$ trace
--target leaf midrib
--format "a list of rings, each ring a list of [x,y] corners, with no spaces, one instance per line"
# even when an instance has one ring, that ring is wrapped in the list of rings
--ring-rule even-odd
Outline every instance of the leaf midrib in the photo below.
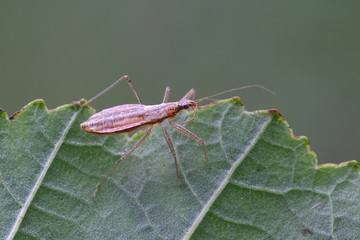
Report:
[[[256,143],[260,137],[261,137],[264,132],[266,128],[270,123],[272,118],[269,118],[268,121],[265,121],[260,129],[260,130],[252,140],[246,147],[244,152],[232,165],[224,179],[219,185],[207,202],[205,204],[193,223],[190,227],[186,232],[183,239],[186,240],[190,239],[193,234],[203,219],[210,208],[221,193],[225,187],[229,182],[234,172],[240,164],[242,161],[248,154],[256,144]],[[224,115],[226,114],[229,109],[228,108],[226,112]]]
[[[81,109],[78,110],[78,111],[73,114],[63,131],[58,141],[54,146],[53,150],[45,162],[46,163],[43,168],[28,196],[20,211],[20,212],[17,216],[15,221],[7,238],[5,239],[9,240],[13,239],[17,232],[20,226],[31,203],[35,196],[45,177],[47,172],[56,156],[56,155],[65,139],[70,129],[77,117]]]

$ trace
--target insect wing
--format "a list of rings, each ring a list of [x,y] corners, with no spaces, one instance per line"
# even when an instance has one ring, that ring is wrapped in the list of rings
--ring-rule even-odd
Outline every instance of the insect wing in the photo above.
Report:
[[[95,114],[89,118],[89,120],[81,124],[81,127],[86,131],[97,134],[108,134],[126,132],[132,130],[148,123],[144,117],[144,105],[138,104],[127,104],[123,105],[117,106],[111,108],[105,109]]]

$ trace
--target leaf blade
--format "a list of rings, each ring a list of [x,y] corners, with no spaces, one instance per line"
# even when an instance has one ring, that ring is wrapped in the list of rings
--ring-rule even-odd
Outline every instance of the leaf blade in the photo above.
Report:
[[[195,120],[186,127],[206,141],[211,169],[207,168],[203,161],[201,146],[172,130],[169,124],[164,123],[174,143],[179,160],[183,181],[176,182],[174,163],[160,129],[155,127],[148,140],[121,164],[93,201],[91,195],[95,186],[124,151],[141,138],[143,131],[130,136],[126,134],[107,136],[93,136],[81,130],[79,126],[94,111],[85,106],[71,105],[48,112],[39,102],[16,117],[12,125],[28,111],[34,114],[24,119],[24,128],[11,126],[4,113],[0,119],[0,132],[27,136],[28,141],[33,139],[31,126],[41,121],[42,125],[36,137],[51,136],[47,139],[59,139],[66,118],[77,114],[59,146],[49,168],[26,213],[15,238],[75,239],[80,238],[103,239],[190,239],[243,237],[248,239],[269,238],[292,238],[355,236],[360,232],[355,228],[360,211],[350,211],[359,208],[359,166],[355,161],[339,165],[316,166],[316,155],[310,151],[307,138],[295,138],[284,120],[276,111],[246,112],[238,99],[229,99],[206,107],[199,111]],[[40,152],[34,156],[49,156],[48,151],[39,151],[45,144],[33,144],[31,148],[18,149],[23,155],[31,157],[31,150]],[[4,147],[0,152],[0,172],[3,176],[5,161],[16,161],[12,155],[5,152]],[[0,146],[10,146],[17,138],[4,138],[1,133]],[[11,212],[12,205],[1,202],[0,209],[1,214]],[[8,225],[1,218],[0,231],[1,236],[7,233]],[[188,117],[183,113],[176,119],[181,123]],[[6,200],[11,199],[0,190],[0,198]],[[62,121],[54,121],[54,114]],[[5,186],[3,177],[0,186]],[[341,210],[346,213],[343,218]]]
[[[18,179],[13,179],[7,182],[20,182],[20,189],[27,189],[26,193],[20,193],[16,188],[16,184],[11,183],[15,190],[14,190],[6,186],[5,179],[13,176],[16,178],[16,174],[12,174],[10,170],[18,171],[12,167],[8,167],[4,166],[6,162],[2,161],[4,165],[0,168],[8,171],[1,171],[2,182],[6,190],[12,197],[19,207],[16,216],[10,222],[12,223],[6,234],[6,239],[13,239],[32,201],[36,194],[38,189],[41,185],[45,176],[65,137],[67,132],[72,124],[78,113],[74,113],[69,120],[69,124],[65,124],[64,129],[55,145],[48,150],[51,150],[40,159],[41,165],[38,159],[32,159],[41,166],[36,167],[32,173],[32,178],[27,178],[25,182]],[[9,133],[3,132],[2,136],[5,137],[11,138],[11,131],[19,132],[21,131],[27,135],[32,135],[32,132],[48,131],[45,129],[40,130],[35,123],[31,124],[31,127],[27,126],[21,127],[18,131],[18,122],[22,120],[25,113],[25,118],[32,118],[39,122],[39,116],[37,113],[38,111],[43,112],[48,112],[43,101],[39,100],[31,103],[24,108],[22,112],[16,114],[16,120],[10,122],[6,121],[7,115],[3,114],[3,121],[5,124],[12,125]],[[1,149],[1,153],[15,154],[16,150],[3,142],[2,140],[1,145],[3,149]],[[22,177],[19,175],[27,175],[24,170],[28,171],[29,167],[25,167],[19,170],[21,171],[17,176]],[[13,141],[8,143],[16,145]],[[36,139],[33,139],[32,146]],[[7,225],[10,221],[6,221]],[[9,214],[10,217],[13,214]]]

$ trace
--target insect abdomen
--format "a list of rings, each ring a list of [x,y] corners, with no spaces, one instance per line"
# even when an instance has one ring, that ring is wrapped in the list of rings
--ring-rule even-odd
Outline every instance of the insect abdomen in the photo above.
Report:
[[[139,104],[128,104],[119,106],[107,109],[95,114],[87,121],[81,124],[81,127],[86,131],[91,133],[102,134],[116,133],[129,131],[133,129],[142,125],[146,124],[147,122],[144,118],[144,106]]]

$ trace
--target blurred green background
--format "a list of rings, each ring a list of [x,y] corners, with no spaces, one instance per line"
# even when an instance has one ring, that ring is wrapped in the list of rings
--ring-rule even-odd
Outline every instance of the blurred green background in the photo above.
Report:
[[[338,162],[354,159],[360,160],[360,129],[358,124],[360,104],[360,1],[309,1],[243,1],[239,0],[217,1],[204,0],[200,1],[89,1],[3,1],[0,4],[0,78],[1,83],[0,106],[10,114],[35,99],[44,99],[50,109],[83,98],[90,98],[123,74],[130,74],[144,103],[151,104],[159,103],[162,99],[165,86],[172,86],[171,100],[178,100],[192,87],[197,90],[197,97],[202,97],[230,88],[252,84],[261,84],[275,91],[275,96],[259,89],[250,89],[220,97],[225,98],[239,94],[248,110],[276,108],[282,113],[293,129],[295,134],[307,136],[321,163]],[[92,104],[97,110],[124,103],[135,103],[135,99],[126,83],[122,84]]]

